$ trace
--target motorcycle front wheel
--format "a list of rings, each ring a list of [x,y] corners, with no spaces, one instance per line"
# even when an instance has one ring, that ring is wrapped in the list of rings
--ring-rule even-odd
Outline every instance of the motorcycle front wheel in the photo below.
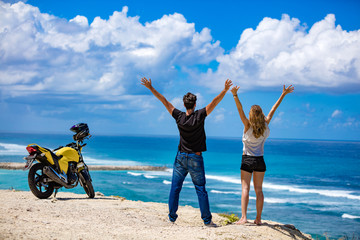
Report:
[[[79,172],[79,176],[80,182],[89,198],[94,198],[95,194],[93,186],[91,180],[90,176],[87,170],[82,170]]]
[[[45,165],[41,163],[37,163],[32,166],[29,171],[28,178],[28,183],[31,191],[34,195],[40,199],[45,199],[51,196],[54,190],[54,187],[52,183],[45,182],[45,179],[48,179],[47,174],[46,176],[43,172],[43,168]]]

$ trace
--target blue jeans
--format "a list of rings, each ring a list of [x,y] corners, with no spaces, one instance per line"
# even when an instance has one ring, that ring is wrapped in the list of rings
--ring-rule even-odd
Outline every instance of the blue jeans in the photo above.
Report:
[[[178,216],[176,213],[178,209],[179,201],[179,195],[182,188],[183,182],[189,172],[196,190],[197,195],[201,213],[201,217],[206,225],[211,222],[212,218],[209,205],[208,196],[205,186],[206,182],[205,175],[203,157],[192,153],[188,153],[178,152],[175,161],[173,169],[172,183],[170,192],[169,201],[169,217],[170,221],[175,222]]]

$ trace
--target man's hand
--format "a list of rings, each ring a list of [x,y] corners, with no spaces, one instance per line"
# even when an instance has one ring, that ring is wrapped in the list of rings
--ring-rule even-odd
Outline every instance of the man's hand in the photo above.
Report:
[[[228,79],[227,79],[225,83],[225,89],[224,87],[225,91],[228,91],[232,85],[232,81]]]
[[[143,77],[141,80],[141,84],[148,88],[154,95],[157,98],[161,101],[171,115],[172,115],[173,109],[174,111],[174,106],[169,102],[168,102],[166,98],[161,94],[152,86],[151,80],[149,77],[149,81],[147,78]]]
[[[225,82],[225,86],[221,93],[213,99],[211,103],[206,106],[206,111],[207,115],[209,115],[223,98],[228,90],[229,90],[232,85],[232,81],[228,79]]]
[[[150,77],[149,80],[147,78],[143,77],[141,80],[141,84],[148,88],[149,90],[152,86]]]

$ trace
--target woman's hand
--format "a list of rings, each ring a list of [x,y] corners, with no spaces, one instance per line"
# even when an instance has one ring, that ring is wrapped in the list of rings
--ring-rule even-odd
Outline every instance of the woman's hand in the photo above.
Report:
[[[151,84],[151,80],[149,77],[149,81],[147,78],[143,77],[141,80],[141,84],[148,88],[149,90],[152,86]]]
[[[237,95],[237,92],[240,87],[241,86],[234,86],[231,90],[231,91],[234,96]]]
[[[282,94],[287,95],[288,93],[292,93],[294,91],[294,87],[291,86],[293,85],[291,85],[286,88],[284,84],[283,86],[283,90]]]

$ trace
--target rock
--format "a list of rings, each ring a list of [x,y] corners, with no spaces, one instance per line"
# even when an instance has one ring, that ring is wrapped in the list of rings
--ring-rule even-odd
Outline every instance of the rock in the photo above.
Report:
[[[95,196],[104,196],[104,194],[100,192],[97,192],[96,191]]]

